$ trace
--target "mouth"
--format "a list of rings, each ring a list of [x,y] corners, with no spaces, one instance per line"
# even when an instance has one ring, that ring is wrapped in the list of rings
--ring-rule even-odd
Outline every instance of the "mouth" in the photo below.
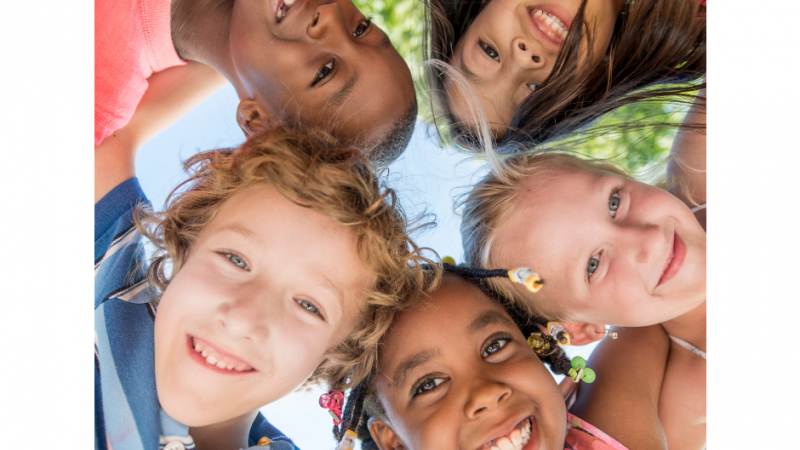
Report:
[[[681,269],[686,253],[686,246],[684,242],[675,231],[674,235],[671,254],[669,256],[666,261],[660,278],[656,286],[657,287],[674,277]]]
[[[256,371],[255,369],[245,361],[237,357],[214,346],[209,342],[193,336],[188,336],[187,343],[190,355],[192,359],[209,369],[220,373],[231,374],[239,374]]]
[[[533,450],[534,440],[530,439],[536,434],[535,419],[532,417],[526,417],[506,434],[495,438],[479,447],[477,450]]]
[[[278,0],[275,11],[275,16],[278,24],[286,17],[288,12],[291,8],[296,2],[296,0]]]
[[[559,48],[566,39],[568,35],[569,25],[552,11],[546,11],[536,8],[529,8],[528,13],[535,29],[539,31],[544,37]]]

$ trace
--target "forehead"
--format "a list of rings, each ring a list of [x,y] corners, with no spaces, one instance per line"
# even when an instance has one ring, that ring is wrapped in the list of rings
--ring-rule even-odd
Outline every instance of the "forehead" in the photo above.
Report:
[[[392,370],[404,358],[421,350],[435,347],[446,349],[448,343],[469,333],[474,322],[485,313],[495,311],[511,320],[501,305],[484,295],[479,288],[460,278],[452,275],[445,275],[439,288],[429,296],[421,298],[415,306],[409,310],[398,313],[394,320],[385,340],[383,363],[385,370]],[[441,320],[444,316],[448,320]]]
[[[367,270],[361,262],[357,252],[355,235],[349,228],[314,210],[300,206],[288,200],[271,186],[262,185],[240,193],[227,201],[200,235],[201,240],[244,239],[251,249],[260,252],[271,259],[281,261],[281,265],[305,271],[320,273],[337,285],[346,289],[363,289],[370,278]]]

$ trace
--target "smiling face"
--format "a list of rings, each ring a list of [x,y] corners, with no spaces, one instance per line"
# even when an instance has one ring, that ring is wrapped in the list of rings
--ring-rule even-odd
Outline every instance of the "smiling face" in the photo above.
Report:
[[[348,228],[310,209],[297,206],[269,187],[262,186],[239,194],[225,204],[191,247],[188,258],[165,290],[157,311],[155,325],[155,363],[158,398],[165,412],[187,426],[201,426],[218,423],[252,411],[287,394],[298,387],[323,360],[326,351],[337,346],[354,327],[364,304],[364,292],[373,280],[356,253],[356,240]]]
[[[308,121],[324,127],[330,126],[335,135],[345,140],[360,139],[369,143],[389,132],[411,105],[415,96],[411,75],[407,65],[383,31],[374,25],[348,0],[297,0],[288,8],[282,0],[236,0],[231,20],[230,45],[234,67],[239,79],[237,87],[240,98],[253,98],[274,117]]]
[[[492,257],[496,264],[512,267],[525,266],[539,273],[546,282],[547,288],[536,295],[543,310],[559,313],[572,322],[628,326],[645,326],[664,322],[690,311],[705,301],[706,277],[706,234],[688,207],[676,197],[661,189],[607,172],[567,166],[553,176],[534,181],[532,176],[524,181],[506,222],[498,234],[492,248]],[[518,289],[520,296],[529,295]]]
[[[381,376],[376,377],[376,392],[389,420],[372,419],[370,429],[373,438],[387,449],[399,441],[407,449],[482,449],[503,448],[510,443],[515,450],[562,449],[566,430],[566,409],[560,392],[553,378],[529,346],[520,331],[503,308],[465,280],[454,276],[445,276],[439,289],[412,309],[397,315],[386,338],[380,366]]]
[[[456,46],[451,64],[462,72],[477,94],[479,103],[485,111],[496,138],[502,137],[510,123],[515,110],[529,94],[549,76],[575,16],[581,6],[581,0],[558,0],[543,4],[529,0],[490,0],[473,22]],[[622,3],[618,0],[588,0],[584,16],[592,31],[593,43],[591,66],[597,65],[605,56]],[[446,87],[450,97],[450,109],[456,119],[468,123],[469,111],[465,95],[450,82]],[[583,47],[588,42],[584,33]]]

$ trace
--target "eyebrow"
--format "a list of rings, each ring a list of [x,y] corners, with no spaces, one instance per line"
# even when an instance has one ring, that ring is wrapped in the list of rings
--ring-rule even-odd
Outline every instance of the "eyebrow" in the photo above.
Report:
[[[209,236],[213,236],[223,232],[232,232],[240,235],[246,238],[260,241],[259,236],[251,230],[243,226],[236,224],[229,225],[223,226],[212,231]]]
[[[345,99],[349,96],[359,78],[359,73],[355,73],[347,79],[340,90],[336,92],[329,97],[326,102],[335,105],[341,105]]]
[[[421,351],[402,361],[397,368],[392,379],[393,387],[395,389],[401,386],[405,383],[407,376],[416,368],[424,364],[433,358],[440,355],[441,351],[438,348],[434,349],[429,349]]]
[[[508,326],[515,327],[516,325],[507,315],[495,310],[491,310],[482,314],[469,325],[468,330],[468,334],[474,334],[493,324],[503,324]]]

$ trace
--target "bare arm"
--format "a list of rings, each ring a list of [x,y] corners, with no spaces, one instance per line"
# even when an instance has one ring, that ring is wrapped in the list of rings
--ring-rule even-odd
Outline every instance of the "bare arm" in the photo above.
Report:
[[[135,176],[135,156],[139,148],[149,140],[173,124],[181,117],[227,83],[224,78],[208,66],[194,61],[186,65],[170,68],[152,75],[148,80],[148,88],[139,103],[133,116],[128,124],[107,137],[103,141],[95,150],[95,203],[120,183]]]
[[[692,207],[695,203],[702,204],[706,202],[706,133],[682,129],[677,134],[670,152],[670,159],[667,169],[667,178],[670,182],[670,191]],[[704,89],[699,92],[698,98],[687,114],[683,123],[699,125],[705,128],[706,122],[706,90]],[[685,183],[686,189],[681,189],[675,183],[679,181]],[[693,201],[691,203],[689,195]]]
[[[628,328],[618,328],[619,338],[615,340],[603,340],[593,352],[587,364],[598,376],[593,384],[579,383],[576,402],[569,412],[592,424],[632,450],[645,449],[666,449],[666,440],[658,414],[659,397],[669,351],[669,340],[662,326],[656,325],[650,327]]]

